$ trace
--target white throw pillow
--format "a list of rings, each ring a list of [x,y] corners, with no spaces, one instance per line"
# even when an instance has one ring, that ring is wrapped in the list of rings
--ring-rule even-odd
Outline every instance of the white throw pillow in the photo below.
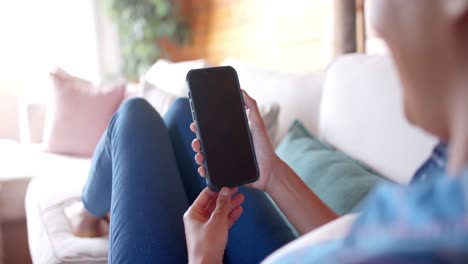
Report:
[[[207,67],[208,65],[205,60],[197,60],[178,62],[173,62],[162,59],[160,59],[152,66],[151,66],[144,76],[144,80],[149,83],[154,85],[160,89],[166,92],[179,96],[187,96],[186,75],[191,69],[195,69]]]
[[[178,96],[167,92],[160,89],[154,85],[143,80],[141,84],[141,89],[143,93],[142,97],[146,99],[158,112],[162,116],[168,111],[170,107],[178,97]],[[276,138],[277,133],[279,125],[278,120],[280,109],[279,103],[273,102],[271,103],[265,103],[259,105],[259,110],[262,117],[265,123],[267,130],[268,134],[272,140]]]
[[[311,133],[317,134],[318,115],[322,88],[322,75],[313,73],[303,74],[288,73],[271,71],[247,64],[235,59],[229,59],[223,62],[223,65],[229,65],[235,68],[238,74],[241,86],[245,90],[257,101],[259,105],[264,105],[272,102],[276,102],[282,111],[278,114],[277,131],[271,139],[274,145],[278,145],[284,135],[285,135],[295,119],[299,119]]]
[[[280,107],[278,103],[274,102],[270,103],[268,103],[259,105],[259,108],[260,114],[262,118],[263,119],[269,136],[272,141],[276,138],[279,126],[279,119]]]
[[[177,98],[177,95],[167,92],[163,90],[152,84],[142,80],[141,87],[143,93],[142,97],[146,99],[158,112],[162,116],[167,112],[169,108],[174,102]]]

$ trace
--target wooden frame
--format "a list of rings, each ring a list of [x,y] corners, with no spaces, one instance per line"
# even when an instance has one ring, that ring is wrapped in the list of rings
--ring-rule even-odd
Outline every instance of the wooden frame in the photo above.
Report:
[[[358,52],[363,53],[365,52],[365,25],[364,4],[364,0],[334,0],[334,51],[335,55]]]
[[[361,53],[365,53],[366,51],[366,30],[365,13],[365,9],[364,0],[356,0],[356,34],[357,52]]]

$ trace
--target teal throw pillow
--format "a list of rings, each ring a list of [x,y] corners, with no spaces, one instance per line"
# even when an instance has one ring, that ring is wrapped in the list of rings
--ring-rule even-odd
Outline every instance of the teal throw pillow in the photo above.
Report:
[[[276,150],[277,154],[283,160],[295,171],[311,190],[335,212],[340,215],[350,212],[364,198],[377,182],[384,179],[372,171],[362,164],[353,159],[344,153],[333,148],[329,145],[320,141],[306,130],[300,121],[296,120]]]

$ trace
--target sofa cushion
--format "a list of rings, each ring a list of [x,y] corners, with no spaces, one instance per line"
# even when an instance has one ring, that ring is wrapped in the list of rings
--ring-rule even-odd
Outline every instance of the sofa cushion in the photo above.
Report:
[[[27,226],[28,230],[28,238],[31,257],[34,263],[47,263],[51,264],[66,263],[107,263],[108,246],[108,237],[94,238],[82,238],[74,236],[65,213],[65,209],[72,203],[79,201],[79,196],[70,194],[54,203],[49,203],[47,207],[43,207],[42,199],[46,190],[51,190],[49,185],[54,183],[52,182],[33,180],[29,186],[26,198]],[[61,186],[65,190],[69,189],[65,186]]]
[[[276,151],[280,158],[286,162],[300,177],[314,193],[332,209],[337,214],[342,215],[351,211],[382,178],[348,156],[342,152],[334,149],[330,146],[321,142],[309,133],[299,121],[295,121],[288,133],[278,147]]]
[[[141,83],[142,96],[157,110],[160,115],[164,115],[172,104],[177,99],[177,95],[173,94],[161,89],[155,85],[144,80],[142,80]]]
[[[258,106],[260,114],[263,120],[269,136],[271,140],[272,139],[276,138],[279,126],[278,117],[279,119],[280,108],[279,104],[275,102],[271,102],[269,103],[262,104]]]
[[[65,210],[72,204],[80,201],[81,191],[86,180],[91,162],[90,160],[46,153],[41,153],[37,158],[41,161],[36,178],[32,180],[28,188],[26,198],[26,206],[28,238],[31,256],[34,263],[107,263],[108,245],[108,237],[94,238],[81,238],[73,235]]]
[[[166,92],[179,96],[187,96],[186,76],[189,70],[194,69],[207,67],[207,62],[203,60],[197,60],[177,62],[173,62],[163,59],[159,59],[156,63],[151,66],[149,70],[144,74],[143,80],[154,85],[160,89]]]
[[[46,150],[52,153],[58,153],[90,157],[94,151],[95,147],[106,128],[113,114],[121,103],[124,98],[125,88],[125,84],[120,84],[109,87],[105,86],[96,85],[90,82],[68,74],[61,70],[51,73],[51,77],[53,84],[54,98],[52,106],[48,110],[44,141]]]
[[[404,184],[408,182],[417,169],[429,156],[437,141],[435,138],[409,124],[403,113],[401,85],[393,61],[387,56],[348,55],[339,58],[330,65],[325,76],[323,93],[320,110],[319,127],[320,138],[338,148],[394,181]]]

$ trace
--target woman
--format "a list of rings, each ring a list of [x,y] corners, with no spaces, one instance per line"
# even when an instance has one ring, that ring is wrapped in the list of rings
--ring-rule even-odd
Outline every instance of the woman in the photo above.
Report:
[[[204,176],[201,153],[195,154],[195,163],[191,162],[192,149],[199,153],[200,144],[187,129],[191,121],[187,100],[178,100],[163,120],[141,98],[127,101],[117,112],[96,151],[90,177],[84,190],[83,199],[86,209],[95,216],[102,217],[110,210],[111,216],[109,262],[172,262],[213,263],[225,262],[240,263],[257,262],[294,238],[290,231],[272,207],[264,193],[269,194],[300,233],[304,234],[336,218],[335,214],[312,193],[289,167],[277,157],[269,140],[254,100],[244,93],[245,104],[248,108],[252,134],[260,169],[260,179],[237,195],[237,190],[222,189],[218,195],[205,188],[203,180],[197,179],[196,172]],[[266,262],[310,262],[325,263],[366,262],[463,262],[468,253],[468,96],[468,0],[412,0],[373,0],[374,25],[389,46],[399,71],[403,85],[406,117],[414,124],[439,137],[442,142],[435,150],[433,155],[416,174],[408,187],[387,184],[376,189],[368,199],[361,214],[344,238],[313,246],[303,239],[273,254]],[[79,233],[101,221],[84,210],[81,225],[75,223],[75,230]],[[93,234],[98,234],[97,229],[92,227]]]

